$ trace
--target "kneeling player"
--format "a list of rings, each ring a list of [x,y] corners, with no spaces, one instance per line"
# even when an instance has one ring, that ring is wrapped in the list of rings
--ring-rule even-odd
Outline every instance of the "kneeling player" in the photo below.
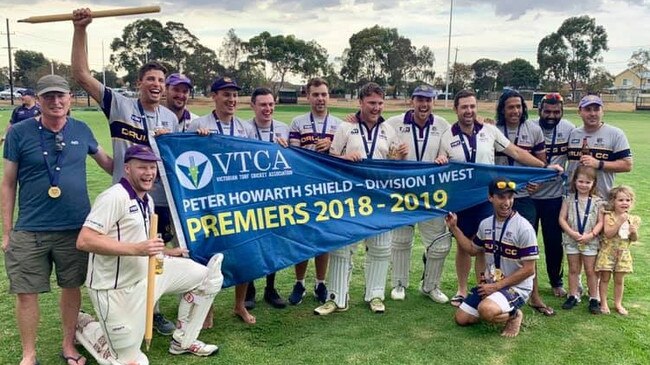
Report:
[[[98,196],[79,236],[77,243],[78,249],[90,252],[87,278],[86,283],[93,306],[107,340],[112,356],[119,364],[149,364],[148,359],[140,350],[145,331],[145,308],[147,285],[148,256],[163,254],[164,244],[161,238],[148,239],[151,212],[153,212],[153,201],[147,192],[151,190],[157,173],[156,161],[160,161],[149,148],[141,145],[134,145],[125,152],[124,178]],[[191,353],[200,356],[208,356],[217,352],[219,347],[201,342],[197,338],[208,310],[216,294],[220,291],[223,281],[221,270],[222,254],[213,257],[206,267],[186,258],[164,257],[164,272],[156,276],[155,289],[155,302],[164,294],[171,293],[183,294],[178,311],[178,328],[174,331],[169,349],[172,354]]]
[[[483,275],[484,281],[471,290],[471,294],[462,303],[454,316],[457,324],[464,326],[474,324],[481,320],[493,323],[506,323],[501,336],[514,337],[518,335],[523,317],[523,312],[519,309],[529,298],[535,273],[535,260],[539,258],[535,232],[528,221],[512,209],[517,184],[505,178],[496,178],[489,186],[489,199],[495,213],[481,222],[475,237],[467,238],[457,226],[457,216],[451,212],[446,219],[450,230],[456,238],[458,245],[473,256],[484,255],[486,265]]]

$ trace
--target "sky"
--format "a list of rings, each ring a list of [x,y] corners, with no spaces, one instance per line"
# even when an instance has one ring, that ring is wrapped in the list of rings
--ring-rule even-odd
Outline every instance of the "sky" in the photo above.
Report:
[[[206,46],[218,51],[228,30],[232,27],[239,37],[246,40],[264,31],[276,34],[293,35],[306,41],[314,40],[326,49],[332,62],[349,46],[349,36],[363,29],[378,24],[384,27],[397,28],[399,34],[409,38],[416,47],[427,46],[434,50],[436,75],[444,75],[447,66],[450,11],[451,0],[267,0],[261,1],[239,0],[188,0],[162,1],[93,0],[92,10],[102,10],[119,7],[150,5],[160,5],[163,12],[155,14],[95,19],[88,29],[90,68],[97,70],[102,69],[102,41],[106,65],[110,54],[109,45],[113,38],[121,36],[123,28],[141,17],[155,18],[161,22],[174,21],[183,23]],[[453,0],[450,60],[471,64],[481,57],[506,62],[516,58],[526,59],[536,66],[537,45],[543,37],[556,31],[564,20],[573,16],[587,15],[595,19],[597,24],[604,26],[608,35],[609,50],[603,54],[602,66],[614,75],[626,69],[631,53],[640,48],[650,49],[650,0],[584,0],[578,1],[556,0],[527,0],[517,1],[495,0]],[[61,0],[3,0],[0,4],[0,17],[9,19],[12,48],[42,52],[47,58],[70,64],[72,22],[36,24],[18,23],[17,20],[31,16],[71,12],[90,3]],[[0,67],[8,66],[5,20],[0,25]]]

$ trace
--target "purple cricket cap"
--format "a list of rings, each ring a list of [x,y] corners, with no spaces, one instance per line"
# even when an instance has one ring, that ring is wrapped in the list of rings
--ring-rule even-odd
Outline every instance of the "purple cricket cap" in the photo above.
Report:
[[[172,73],[166,78],[165,85],[169,85],[174,86],[181,84],[186,84],[190,89],[194,88],[191,80],[185,75],[181,73]]]
[[[212,85],[211,86],[211,90],[212,92],[216,92],[219,90],[229,88],[240,90],[242,88],[237,85],[236,81],[229,77],[221,77],[214,81]]]
[[[412,98],[416,96],[419,96],[429,98],[433,98],[435,97],[434,88],[428,85],[420,85],[416,87],[411,96]]]
[[[579,109],[580,109],[593,104],[596,104],[602,107],[604,105],[602,99],[596,95],[586,95],[580,100],[579,105]]]
[[[160,158],[157,157],[151,149],[150,147],[136,144],[137,145],[133,145],[126,150],[124,157],[124,161],[125,163],[132,159],[136,159],[146,161],[160,161]]]

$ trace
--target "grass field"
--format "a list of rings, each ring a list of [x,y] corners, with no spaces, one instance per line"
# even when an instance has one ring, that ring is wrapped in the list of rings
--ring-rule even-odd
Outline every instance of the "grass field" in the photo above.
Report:
[[[636,214],[642,215],[641,242],[632,247],[636,272],[627,277],[624,303],[631,314],[626,318],[615,314],[595,316],[588,313],[585,302],[569,312],[560,309],[562,300],[552,296],[541,258],[540,285],[545,302],[556,309],[557,316],[544,317],[525,306],[522,333],[515,339],[504,339],[499,336],[500,329],[483,323],[466,329],[456,326],[452,319],[454,307],[434,303],[416,292],[422,269],[422,247],[418,239],[413,254],[410,289],[404,302],[386,301],[387,310],[384,315],[372,315],[363,301],[363,250],[357,251],[351,286],[350,311],[321,318],[311,314],[317,302],[309,295],[300,306],[277,310],[265,304],[258,292],[258,307],[252,312],[257,318],[257,325],[247,326],[232,314],[234,291],[226,288],[216,299],[215,328],[201,333],[201,340],[218,344],[222,349],[216,357],[204,359],[187,356],[178,357],[167,354],[168,339],[155,333],[149,357],[152,364],[326,364],[330,363],[357,364],[650,364],[650,358],[650,273],[650,255],[646,241],[649,233],[650,205],[650,185],[647,181],[650,165],[648,137],[650,113],[606,112],[606,121],[623,129],[629,138],[635,158],[633,172],[619,175],[616,182],[631,185],[637,192]],[[0,302],[0,364],[13,364],[19,362],[21,351],[14,317],[14,297],[9,294],[3,259],[0,265],[0,292],[4,293]],[[41,296],[41,324],[39,329],[38,352],[42,364],[62,363],[58,358],[61,334],[57,300],[58,291]],[[74,112],[75,117],[89,122],[102,146],[110,150],[110,139],[104,116],[97,112]],[[90,160],[88,178],[91,200],[110,184],[110,178]],[[450,297],[455,291],[455,277],[452,251],[447,261],[443,279],[443,289]],[[278,287],[283,296],[288,295],[293,284],[293,269],[287,269],[278,274]],[[292,117],[307,110],[305,106],[281,107],[276,108],[276,119],[289,122]],[[162,301],[163,313],[174,319],[178,299],[168,295]],[[4,130],[10,111],[3,109],[0,113],[0,127]],[[574,110],[567,110],[566,117],[579,125],[580,121]],[[450,109],[436,112],[449,120],[455,120]],[[335,109],[332,113],[340,117],[354,110],[349,109]],[[306,282],[312,285],[314,265],[310,265]],[[92,312],[90,301],[84,296],[83,309]],[[252,115],[250,110],[243,110],[239,117],[248,118]],[[207,114],[209,107],[193,110],[200,115]],[[264,284],[260,281],[257,285],[259,293]],[[492,116],[492,110],[482,115]]]

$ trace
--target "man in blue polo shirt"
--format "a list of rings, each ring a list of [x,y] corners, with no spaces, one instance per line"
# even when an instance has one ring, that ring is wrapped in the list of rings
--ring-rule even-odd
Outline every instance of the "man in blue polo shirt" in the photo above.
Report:
[[[35,92],[31,89],[26,89],[21,92],[21,99],[23,104],[15,108],[12,113],[8,124],[5,133],[6,134],[9,129],[13,125],[23,120],[31,118],[40,115],[40,108],[35,99]],[[5,140],[4,134],[1,138],[1,142]]]

